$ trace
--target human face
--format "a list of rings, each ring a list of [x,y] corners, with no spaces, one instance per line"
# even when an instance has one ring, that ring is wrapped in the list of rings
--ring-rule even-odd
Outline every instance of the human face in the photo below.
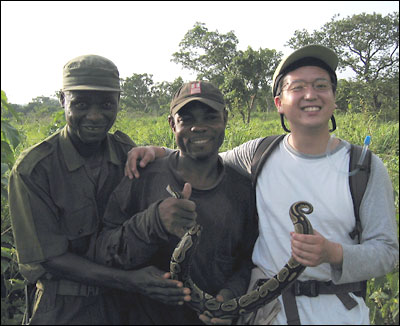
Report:
[[[295,132],[298,131],[308,131],[312,130],[329,131],[329,121],[336,107],[335,98],[332,87],[318,89],[318,82],[321,81],[331,85],[330,77],[328,72],[320,67],[312,66],[304,66],[290,72],[284,77],[282,91],[280,95],[275,97],[275,104],[279,113],[284,114],[290,125],[290,129]],[[293,89],[292,85],[300,81],[304,87],[299,90]]]
[[[186,105],[176,113],[174,117],[169,117],[169,123],[175,135],[177,144],[180,149],[183,156],[188,156],[194,159],[203,160],[210,158],[214,155],[218,155],[218,151],[224,140],[224,135],[227,119],[226,113],[217,111],[206,105],[198,101],[192,101]]]
[[[61,95],[61,101],[65,111],[65,115],[68,127],[68,132],[73,138],[77,138],[83,143],[88,144],[99,143],[104,139],[115,121],[117,115],[119,100],[119,92],[89,91],[67,91]]]

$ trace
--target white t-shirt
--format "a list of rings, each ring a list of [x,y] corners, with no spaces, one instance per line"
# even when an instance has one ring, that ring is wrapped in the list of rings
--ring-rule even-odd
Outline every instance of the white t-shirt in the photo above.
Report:
[[[287,143],[287,136],[270,155],[257,179],[256,191],[259,220],[259,235],[253,251],[253,262],[269,277],[273,277],[291,257],[290,233],[294,228],[289,216],[289,208],[295,201],[308,201],[313,205],[314,211],[308,217],[314,229],[330,240],[343,244],[343,262],[342,269],[336,269],[327,263],[314,267],[307,267],[298,279],[302,281],[309,280],[327,281],[332,280],[335,284],[355,282],[382,275],[390,271],[398,258],[398,245],[395,225],[393,195],[390,181],[386,170],[379,158],[373,155],[372,170],[360,212],[363,231],[361,245],[357,244],[357,239],[352,240],[349,235],[355,225],[355,220],[348,178],[349,154],[350,144],[344,141],[329,155],[305,155],[297,152]],[[320,295],[316,297],[296,296],[301,324],[369,324],[369,310],[363,299],[350,293],[359,304],[349,311],[335,295]],[[246,174],[250,173],[251,161],[261,139],[257,139],[246,143],[230,151],[221,154],[225,163]],[[275,319],[273,324],[287,324],[286,316],[283,307]],[[277,299],[282,303],[282,296]],[[377,221],[377,215],[381,221]]]
[[[320,156],[303,155],[295,152],[287,143],[286,139],[279,144],[279,148],[272,153],[258,177],[256,186],[257,206],[260,222],[259,236],[256,242],[253,253],[253,262],[262,269],[268,278],[273,277],[291,257],[290,238],[290,232],[295,230],[289,216],[289,207],[296,201],[306,201],[312,204],[314,208],[313,212],[307,216],[313,227],[327,239],[337,242],[351,244],[357,244],[356,240],[352,240],[349,236],[355,225],[355,219],[349,186],[348,175],[337,171],[348,172],[349,156],[344,145],[327,159]],[[351,324],[369,324],[369,310],[362,298],[353,296],[359,304],[349,312],[335,295],[321,295],[314,298],[303,296],[296,297],[300,320],[302,324],[339,324],[348,323],[351,319]],[[306,268],[299,278],[300,281],[311,280],[327,281],[331,280],[331,267],[327,262],[313,268]],[[283,308],[275,319],[274,324],[286,324],[287,322]],[[333,307],[325,312],[319,321],[315,311],[323,311],[327,307]],[[278,300],[283,301],[281,295]],[[332,303],[337,300],[339,304]]]

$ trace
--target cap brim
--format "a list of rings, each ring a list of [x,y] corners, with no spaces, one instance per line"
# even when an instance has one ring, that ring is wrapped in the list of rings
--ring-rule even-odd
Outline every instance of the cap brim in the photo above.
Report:
[[[172,107],[171,114],[173,115],[179,111],[182,107],[189,103],[193,101],[198,101],[203,103],[209,106],[215,110],[218,111],[223,111],[224,107],[225,109],[225,104],[221,103],[211,100],[199,97],[191,97],[180,103],[173,108]]]
[[[85,90],[102,91],[108,91],[121,92],[122,90],[118,88],[105,87],[101,86],[82,85],[78,85],[74,86],[67,86],[62,89],[63,91],[80,90]]]

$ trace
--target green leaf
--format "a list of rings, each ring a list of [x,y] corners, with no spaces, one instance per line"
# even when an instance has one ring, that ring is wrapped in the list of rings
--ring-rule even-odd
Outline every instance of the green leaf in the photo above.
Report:
[[[4,258],[12,259],[12,255],[13,253],[12,249],[4,247],[1,247],[1,257],[6,257]]]
[[[5,272],[9,269],[10,265],[10,262],[5,259],[2,258],[1,261],[1,267],[2,275],[6,273]]]
[[[385,283],[386,277],[384,276],[379,277],[375,278],[374,287],[375,289],[383,287]]]
[[[11,291],[16,291],[24,289],[25,285],[25,283],[24,281],[19,279],[16,279],[12,278],[14,279],[9,279],[7,280],[11,286]]]
[[[2,140],[1,143],[1,161],[2,163],[6,163],[9,167],[10,169],[14,163],[15,158],[14,157],[14,153],[8,143]]]
[[[1,165],[1,176],[4,176],[7,171],[9,170],[9,166],[5,163],[2,162]]]
[[[20,134],[17,129],[16,129],[10,124],[6,121],[2,121],[1,123],[2,133],[3,131],[6,138],[6,140],[8,140],[14,149],[17,147],[20,142],[21,139]]]
[[[4,91],[2,89],[1,92],[1,105],[2,111],[5,110],[3,111],[10,112],[19,122],[19,116],[17,112],[9,105],[7,97]],[[3,121],[2,122],[3,124]]]

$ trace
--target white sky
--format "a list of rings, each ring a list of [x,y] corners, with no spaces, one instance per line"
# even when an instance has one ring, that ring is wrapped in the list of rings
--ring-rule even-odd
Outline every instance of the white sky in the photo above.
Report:
[[[71,59],[82,54],[97,54],[109,58],[118,66],[121,78],[131,77],[133,73],[152,73],[154,82],[172,81],[179,76],[188,81],[196,77],[180,66],[170,61],[173,53],[179,51],[179,43],[196,22],[205,23],[209,31],[217,31],[222,34],[233,31],[239,41],[238,49],[245,50],[249,45],[255,50],[262,48],[276,49],[286,54],[291,51],[285,44],[294,34],[295,30],[307,29],[310,33],[320,28],[336,14],[343,18],[364,12],[372,14],[374,12],[384,15],[399,10],[399,1],[143,1],[1,1],[1,89],[5,91],[10,103],[19,104],[26,104],[37,96],[53,96],[62,86],[62,66]]]

